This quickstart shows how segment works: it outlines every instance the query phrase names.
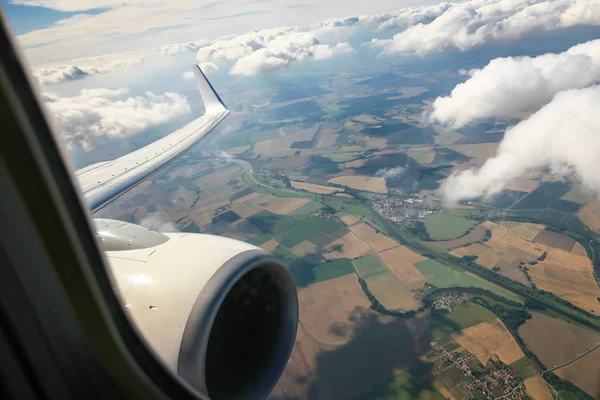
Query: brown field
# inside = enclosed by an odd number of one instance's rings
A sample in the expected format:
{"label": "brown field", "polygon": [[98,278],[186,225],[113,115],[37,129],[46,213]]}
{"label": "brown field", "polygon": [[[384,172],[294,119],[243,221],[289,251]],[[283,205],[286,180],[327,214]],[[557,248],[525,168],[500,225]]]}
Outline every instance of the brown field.
{"label": "brown field", "polygon": [[472,255],[481,256],[487,252],[492,251],[484,245],[479,243],[475,243],[470,245],[453,250],[449,253],[457,257],[462,257]]}
{"label": "brown field", "polygon": [[373,388],[374,383],[384,382],[414,365],[429,348],[429,320],[427,316],[408,319],[402,319],[381,316],[370,310],[357,307],[344,323],[333,325],[337,331],[340,327],[355,332],[346,345],[327,345],[316,341],[303,330],[302,325],[299,327],[296,342],[286,369],[271,395],[275,398],[305,398],[317,400],[342,399],[352,398]]}
{"label": "brown field", "polygon": [[351,176],[339,176],[329,180],[329,182],[345,186],[359,190],[363,190],[368,191],[379,193],[386,193],[388,192],[385,179],[380,177],[372,177],[357,175]]}
{"label": "brown field", "polygon": [[271,252],[275,250],[278,246],[280,244],[276,241],[272,239],[258,246],[265,250]]}
{"label": "brown field", "polygon": [[529,274],[536,285],[539,289],[551,292],[562,298],[583,309],[596,315],[600,315],[600,304],[597,300],[600,295],[600,289],[595,280],[590,259],[586,256],[583,256],[557,249],[549,249],[546,259],[530,267]]}
{"label": "brown field", "polygon": [[384,251],[401,245],[388,237],[380,233],[376,233],[376,231],[370,226],[364,223],[350,227],[352,231],[356,234],[358,238],[368,243],[372,247],[374,251],[379,252]]}
{"label": "brown field", "polygon": [[243,203],[237,203],[237,204],[234,202],[231,207],[231,209],[243,218],[246,218],[257,213],[261,211],[263,211],[263,209],[254,205],[249,202]]}
{"label": "brown field", "polygon": [[373,116],[365,114],[362,114],[358,116],[353,118],[353,120],[355,120],[359,122],[362,122],[370,124],[376,124],[379,122]]}
{"label": "brown field", "polygon": [[476,225],[470,232],[464,236],[458,239],[443,241],[433,242],[434,246],[444,249],[451,249],[464,246],[481,241],[484,237],[487,229],[480,225]]}
{"label": "brown field", "polygon": [[310,199],[298,198],[280,198],[270,195],[264,195],[251,202],[257,206],[262,207],[274,213],[286,215],[290,213],[311,201]]}
{"label": "brown field", "polygon": [[496,354],[504,364],[510,364],[525,356],[515,340],[499,318],[497,318],[489,322],[484,322],[451,335],[454,339],[476,357],[485,366],[492,355]]}
{"label": "brown field", "polygon": [[249,144],[244,146],[240,146],[228,149],[227,148],[227,153],[235,155],[238,155],[244,152],[250,148]]}
{"label": "brown field", "polygon": [[411,290],[423,287],[427,279],[414,267],[414,263],[428,259],[410,250],[403,246],[398,246],[398,247],[378,253],[380,257],[388,267],[409,290]]}
{"label": "brown field", "polygon": [[493,250],[489,250],[486,252],[481,254],[476,261],[476,263],[486,268],[491,269],[497,265],[501,261],[503,256],[500,252]]}
{"label": "brown field", "polygon": [[578,214],[582,221],[591,229],[595,231],[600,229],[600,197],[596,197],[596,198],[587,204]]}
{"label": "brown field", "polygon": [[254,199],[261,196],[261,194],[256,192],[251,193],[243,197],[237,199],[233,201],[234,205],[236,203],[243,203]]}
{"label": "brown field", "polygon": [[395,275],[390,272],[367,278],[366,280],[369,290],[386,309],[404,311],[415,310],[419,307],[419,303],[415,299],[412,294]]}
{"label": "brown field", "polygon": [[[556,318],[542,314],[532,312],[532,318],[526,321],[519,329],[519,334],[523,339],[529,348],[538,356],[547,369],[555,365],[559,365],[572,359],[600,341],[600,334],[596,333],[589,329],[581,327],[572,323],[568,323],[562,319]],[[560,342],[560,346],[556,345]]]}
{"label": "brown field", "polygon": [[414,148],[410,150],[410,156],[421,165],[427,165],[433,162],[435,157],[435,153],[432,147],[424,147],[420,148]]}
{"label": "brown field", "polygon": [[351,161],[345,163],[346,168],[359,168],[363,166],[367,163],[368,159],[360,159]]}
{"label": "brown field", "polygon": [[240,167],[236,166],[226,170],[213,172],[213,173],[203,176],[193,181],[201,190],[206,191],[212,188],[218,187],[226,184],[233,179],[236,179],[240,177],[241,171]]}
{"label": "brown field", "polygon": [[350,226],[360,219],[359,217],[352,215],[346,215],[342,217],[341,218],[341,219],[346,225]]}
{"label": "brown field", "polygon": [[470,158],[469,162],[465,165],[480,167],[488,159],[494,156],[499,143],[495,142],[490,143],[468,144],[451,145],[447,147],[465,155]]}
{"label": "brown field", "polygon": [[587,255],[587,252],[585,248],[580,243],[576,242],[572,250],[572,252],[578,255],[582,255],[583,256]]}
{"label": "brown field", "polygon": [[568,236],[559,233],[546,230],[543,230],[535,237],[534,242],[539,243],[569,252],[572,251],[576,241]]}
{"label": "brown field", "polygon": [[309,183],[296,181],[291,181],[292,188],[302,189],[306,190],[312,193],[323,194],[331,194],[337,192],[343,191],[344,189]]}
{"label": "brown field", "polygon": [[490,221],[485,221],[480,225],[487,229],[491,231],[498,226],[498,224]]}
{"label": "brown field", "polygon": [[319,247],[312,243],[308,241],[303,241],[303,242],[297,245],[290,249],[293,253],[301,257],[318,252],[319,248]]}
{"label": "brown field", "polygon": [[596,399],[600,399],[600,348],[597,348],[583,357],[566,366],[554,371],[558,376],[571,382],[583,390]]}
{"label": "brown field", "polygon": [[530,287],[531,285],[524,271],[519,268],[520,264],[518,259],[513,259],[512,261],[508,261],[502,258],[497,264],[500,269],[497,273],[524,285]]}
{"label": "brown field", "polygon": [[346,193],[336,193],[333,195],[341,197],[352,198],[352,196]]}
{"label": "brown field", "polygon": [[525,192],[529,193],[534,190],[539,186],[539,182],[535,180],[521,179],[517,179],[510,182],[505,188],[507,190],[511,190]]}
{"label": "brown field", "polygon": [[350,232],[325,246],[322,251],[325,258],[329,259],[338,258],[350,258],[352,259],[357,258],[371,251],[370,246],[357,238],[353,232]]}
{"label": "brown field", "polygon": [[267,140],[259,142],[254,145],[254,152],[261,154],[268,154],[286,151],[295,150],[289,148],[295,141],[307,141],[312,139],[316,131],[317,127],[315,126],[295,133],[286,135],[282,137]]}
{"label": "brown field", "polygon": [[529,378],[524,381],[526,392],[535,400],[554,400],[552,393],[543,379],[539,376],[534,376]]}
{"label": "brown field", "polygon": [[369,140],[365,142],[368,146],[372,148],[383,149],[387,146],[387,142],[388,142],[387,138],[370,138]]}
{"label": "brown field", "polygon": [[521,223],[514,227],[513,227],[508,230],[509,235],[516,236],[528,241],[533,241],[540,231],[542,231],[545,227],[544,225],[531,223]]}

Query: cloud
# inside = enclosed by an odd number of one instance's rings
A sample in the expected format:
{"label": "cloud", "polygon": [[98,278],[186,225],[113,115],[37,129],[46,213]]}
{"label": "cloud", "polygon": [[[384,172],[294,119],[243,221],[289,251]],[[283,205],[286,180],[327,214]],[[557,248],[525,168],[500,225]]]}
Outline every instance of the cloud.
{"label": "cloud", "polygon": [[128,67],[144,64],[144,57],[135,57],[123,60],[115,60],[102,67],[67,65],[56,65],[41,67],[34,70],[33,74],[40,85],[50,85],[70,81],[79,80],[97,74],[104,74],[110,72],[115,68]]}
{"label": "cloud", "polygon": [[467,81],[456,86],[449,96],[439,97],[434,101],[430,121],[448,124],[457,128],[475,120],[493,117],[505,117],[514,116],[520,113],[534,111],[550,101],[555,94],[566,89],[587,87],[600,79],[600,39],[574,46],[562,53],[557,54],[551,53],[533,57],[511,57],[494,59],[481,69],[475,69],[462,73],[471,76]]}
{"label": "cloud", "polygon": [[127,94],[128,90],[124,88],[114,90],[108,89],[96,89],[82,90],[79,95],[72,97],[62,97],[52,94],[44,94],[43,97],[52,118],[56,130],[69,148],[78,147],[88,150],[93,149],[93,141],[98,138],[107,137],[113,138],[130,136],[151,127],[165,122],[173,118],[187,114],[191,111],[190,105],[186,97],[175,93],[168,92],[158,95],[147,91],[144,96],[129,97],[124,99],[118,99]]}
{"label": "cloud", "polygon": [[[220,69],[219,68],[216,64],[215,64],[211,62],[202,62],[204,63],[200,63],[200,67],[205,74],[208,75]],[[192,71],[187,71],[183,73],[182,78],[187,80],[191,80],[194,79],[194,75]]]}
{"label": "cloud", "polygon": [[382,177],[385,179],[392,179],[400,176],[404,174],[406,168],[399,166],[398,167],[390,168],[379,169],[376,173],[375,176]]}
{"label": "cloud", "polygon": [[183,73],[182,78],[187,80],[191,80],[194,79],[194,75],[192,71],[187,71]]}
{"label": "cloud", "polygon": [[[429,23],[418,23],[394,35],[392,39],[372,39],[371,45],[382,49],[382,55],[403,54],[422,54],[451,50],[467,51],[480,46],[490,40],[497,39],[515,40],[535,30],[547,30],[582,25],[600,25],[600,5],[599,1],[581,0],[549,0],[545,1],[525,0],[494,0],[490,1],[472,0],[453,4]],[[432,18],[436,14],[431,12]]]}
{"label": "cloud", "polygon": [[202,62],[225,60],[235,62],[229,74],[250,76],[272,71],[287,67],[292,63],[309,59],[316,60],[328,59],[336,55],[354,51],[348,43],[339,43],[335,45],[321,44],[317,36],[309,32],[298,32],[290,28],[279,28],[254,32],[229,39],[216,40],[213,44],[200,49],[197,54],[197,59]]}
{"label": "cloud", "polygon": [[159,211],[154,213],[150,213],[140,220],[140,225],[149,229],[160,232],[175,232],[179,231],[176,225],[167,218],[165,218]]}
{"label": "cloud", "polygon": [[181,54],[196,51],[206,43],[187,42],[185,43],[180,43],[167,45],[159,47],[158,50],[161,54],[167,56]]}
{"label": "cloud", "polygon": [[451,176],[442,184],[441,191],[446,203],[451,204],[460,200],[484,196],[488,197],[500,192],[511,180],[549,169],[551,173],[580,180],[593,191],[600,193],[600,174],[598,174],[598,154],[600,154],[600,120],[597,112],[600,108],[600,85],[582,89],[571,89],[558,93],[553,100],[527,119],[508,129],[494,157],[488,159],[479,170],[467,170]]}

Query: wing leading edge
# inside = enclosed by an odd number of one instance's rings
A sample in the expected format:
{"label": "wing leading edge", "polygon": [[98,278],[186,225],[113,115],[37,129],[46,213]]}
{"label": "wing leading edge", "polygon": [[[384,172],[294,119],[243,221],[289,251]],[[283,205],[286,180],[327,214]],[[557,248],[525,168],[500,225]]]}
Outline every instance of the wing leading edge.
{"label": "wing leading edge", "polygon": [[104,162],[92,165],[77,171],[76,175],[88,206],[92,212],[96,211],[168,165],[205,137],[209,133],[230,113],[198,65],[193,65],[192,69],[206,109],[205,114],[182,128],[138,150],[111,161]]}

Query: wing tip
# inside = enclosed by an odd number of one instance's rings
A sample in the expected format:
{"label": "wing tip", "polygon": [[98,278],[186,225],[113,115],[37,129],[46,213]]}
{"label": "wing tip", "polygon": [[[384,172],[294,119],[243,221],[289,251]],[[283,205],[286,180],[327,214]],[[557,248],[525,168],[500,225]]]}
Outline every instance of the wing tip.
{"label": "wing tip", "polygon": [[207,113],[229,111],[212,85],[202,70],[199,64],[193,63],[191,66],[193,72]]}

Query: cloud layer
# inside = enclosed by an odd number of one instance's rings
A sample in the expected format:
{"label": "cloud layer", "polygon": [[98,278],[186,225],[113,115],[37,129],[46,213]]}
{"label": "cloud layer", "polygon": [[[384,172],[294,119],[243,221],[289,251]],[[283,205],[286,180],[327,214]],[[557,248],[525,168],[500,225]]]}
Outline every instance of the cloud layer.
{"label": "cloud layer", "polygon": [[465,82],[456,86],[448,97],[439,97],[435,100],[430,118],[434,122],[441,122],[457,128],[475,120],[493,117],[511,117],[521,113],[534,111],[550,101],[554,95],[562,90],[587,87],[600,79],[600,39],[574,46],[562,53],[556,54],[551,53],[534,57],[496,58],[483,68],[468,71],[469,79]]}
{"label": "cloud layer", "polygon": [[53,120],[56,130],[69,148],[78,147],[88,150],[92,148],[94,139],[105,137],[126,137],[137,133],[149,127],[163,123],[173,118],[190,113],[191,109],[187,98],[178,94],[169,92],[158,95],[147,91],[144,96],[129,97],[124,99],[118,99],[129,92],[124,88],[114,90],[108,89],[100,89],[82,90],[78,96],[70,97],[61,97],[50,94],[42,95]]}
{"label": "cloud layer", "polygon": [[55,65],[43,67],[34,70],[33,74],[40,85],[49,85],[82,79],[97,74],[104,74],[110,72],[115,68],[128,67],[144,64],[144,57],[135,57],[124,60],[115,60],[102,67],[69,65]]}
{"label": "cloud layer", "polygon": [[588,187],[600,194],[600,174],[598,174],[598,154],[600,154],[600,120],[597,113],[600,108],[600,85],[587,88],[566,90],[557,94],[552,101],[527,119],[508,130],[494,157],[487,160],[478,171],[467,170],[448,178],[441,188],[445,201],[450,204],[463,199],[494,195],[499,192],[513,179],[542,171],[547,168],[556,175],[580,179]]}
{"label": "cloud layer", "polygon": [[[419,22],[394,35],[392,39],[373,39],[371,44],[382,49],[382,55],[401,54],[423,54],[448,50],[467,51],[480,46],[490,40],[497,39],[514,40],[536,30],[546,30],[583,25],[600,25],[600,2],[593,0],[549,0],[545,1],[525,0],[472,0],[453,4],[446,8],[436,17],[433,11],[430,16],[435,18],[430,22]],[[405,19],[411,21],[410,13]]]}

